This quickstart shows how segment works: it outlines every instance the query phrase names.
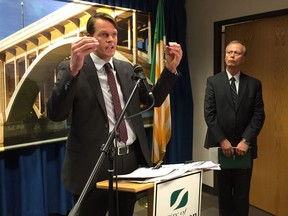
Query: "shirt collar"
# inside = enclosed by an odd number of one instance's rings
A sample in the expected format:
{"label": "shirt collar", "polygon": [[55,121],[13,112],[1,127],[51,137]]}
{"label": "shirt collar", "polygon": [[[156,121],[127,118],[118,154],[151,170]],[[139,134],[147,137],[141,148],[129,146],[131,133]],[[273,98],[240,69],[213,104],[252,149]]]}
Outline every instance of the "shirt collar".
{"label": "shirt collar", "polygon": [[[240,76],[240,72],[241,74],[240,70],[234,77],[237,83],[238,81],[239,83]],[[226,74],[227,74],[229,81],[232,76],[226,69]]]}
{"label": "shirt collar", "polygon": [[113,70],[114,70],[113,59],[112,57],[108,62],[106,62],[102,59],[100,58],[92,52],[91,54],[90,52],[90,55],[96,67],[97,71],[101,70],[104,65],[105,64],[109,62]]}

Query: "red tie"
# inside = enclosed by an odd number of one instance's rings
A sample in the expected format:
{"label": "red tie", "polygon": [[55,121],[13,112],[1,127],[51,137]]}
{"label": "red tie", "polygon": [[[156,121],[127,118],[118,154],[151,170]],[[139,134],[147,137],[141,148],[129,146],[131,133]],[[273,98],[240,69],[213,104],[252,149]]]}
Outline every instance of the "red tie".
{"label": "red tie", "polygon": [[[107,76],[108,80],[108,84],[110,88],[110,90],[112,97],[112,101],[114,108],[114,110],[116,121],[118,120],[122,111],[121,105],[118,92],[114,75],[111,69],[111,67],[110,63],[106,63],[104,66]],[[119,129],[119,138],[122,142],[126,143],[126,142],[128,138],[126,125],[124,120],[120,122]]]}

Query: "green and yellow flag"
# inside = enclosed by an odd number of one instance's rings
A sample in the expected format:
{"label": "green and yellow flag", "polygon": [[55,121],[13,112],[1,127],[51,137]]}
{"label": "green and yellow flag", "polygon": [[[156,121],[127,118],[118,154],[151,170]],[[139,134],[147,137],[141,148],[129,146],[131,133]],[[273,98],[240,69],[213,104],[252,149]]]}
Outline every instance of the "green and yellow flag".
{"label": "green and yellow flag", "polygon": [[[170,140],[171,134],[171,124],[170,101],[170,96],[168,95],[162,106],[158,108],[154,108],[154,120],[153,129],[152,152],[152,159],[153,163],[157,163],[163,159],[165,155],[166,151],[166,146]],[[164,52],[166,43],[165,32],[164,11],[163,4],[163,0],[159,0],[158,2],[156,20],[154,38],[152,58],[151,66],[150,79],[155,84],[159,78],[162,71],[164,67]]]}

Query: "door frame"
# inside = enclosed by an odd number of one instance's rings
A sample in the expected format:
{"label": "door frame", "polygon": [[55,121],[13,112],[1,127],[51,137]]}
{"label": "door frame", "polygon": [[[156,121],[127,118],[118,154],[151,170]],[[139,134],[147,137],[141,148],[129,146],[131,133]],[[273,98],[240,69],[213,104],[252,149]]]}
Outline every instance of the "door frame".
{"label": "door frame", "polygon": [[282,9],[284,10],[280,10],[268,12],[252,15],[235,18],[231,19],[214,22],[214,70],[214,74],[221,72],[223,70],[222,65],[223,67],[223,58],[224,54],[223,53],[225,44],[223,44],[223,36],[225,33],[225,26],[229,25],[236,24],[253,21],[260,19],[267,18],[275,17],[279,16],[286,15],[288,14],[288,9]]}

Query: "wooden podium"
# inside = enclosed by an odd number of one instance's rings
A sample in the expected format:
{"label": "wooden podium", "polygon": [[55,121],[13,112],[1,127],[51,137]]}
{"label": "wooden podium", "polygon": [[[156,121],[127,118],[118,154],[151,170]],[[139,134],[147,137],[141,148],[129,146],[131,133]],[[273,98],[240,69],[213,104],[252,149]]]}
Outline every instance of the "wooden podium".
{"label": "wooden podium", "polygon": [[[163,179],[162,181],[158,181],[149,183],[136,183],[125,181],[118,180],[118,190],[120,191],[136,193],[144,191],[147,191],[147,203],[148,201],[147,215],[149,216],[158,215],[156,216],[167,215],[200,215],[201,211],[202,178],[203,174],[203,170],[195,170],[183,174],[170,179]],[[104,181],[96,183],[96,187],[100,189],[109,189],[109,180]],[[113,184],[113,189],[116,190],[116,181]]]}
{"label": "wooden podium", "polygon": [[[154,187],[154,183],[135,183],[124,181],[118,180],[118,190],[121,191],[136,193],[146,191],[147,189],[147,200],[148,204],[147,213],[148,216],[152,216],[153,214],[153,203]],[[100,189],[109,189],[109,181],[107,180],[99,182],[96,183],[96,187]],[[113,184],[113,188],[115,191],[116,187],[116,182],[114,182]]]}

